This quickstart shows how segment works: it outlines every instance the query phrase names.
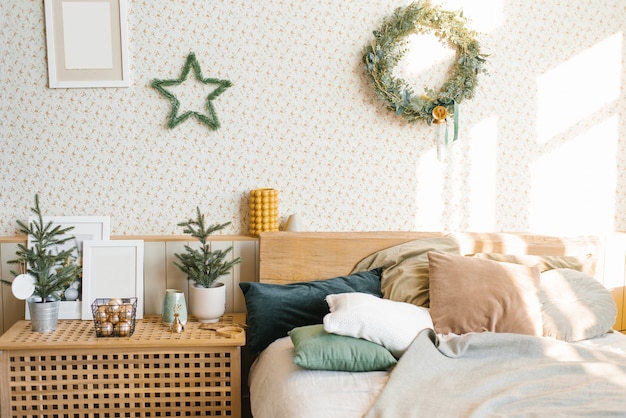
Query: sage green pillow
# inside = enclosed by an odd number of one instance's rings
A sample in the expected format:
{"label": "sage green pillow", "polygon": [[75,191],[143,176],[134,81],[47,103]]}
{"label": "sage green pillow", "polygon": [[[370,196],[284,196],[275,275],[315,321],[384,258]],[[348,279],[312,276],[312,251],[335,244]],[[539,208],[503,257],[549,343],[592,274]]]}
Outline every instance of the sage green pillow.
{"label": "sage green pillow", "polygon": [[306,369],[358,372],[386,370],[395,365],[397,361],[389,351],[381,345],[362,339],[327,333],[322,324],[294,328],[288,333],[294,345],[295,350],[294,363]]}

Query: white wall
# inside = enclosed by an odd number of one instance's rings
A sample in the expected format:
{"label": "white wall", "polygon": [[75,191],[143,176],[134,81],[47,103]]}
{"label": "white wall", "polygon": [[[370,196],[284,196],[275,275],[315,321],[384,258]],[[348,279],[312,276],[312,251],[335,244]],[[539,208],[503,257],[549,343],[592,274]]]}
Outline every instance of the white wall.
{"label": "white wall", "polygon": [[[441,165],[435,157],[435,129],[424,124],[410,125],[389,113],[376,98],[362,71],[361,52],[384,17],[407,1],[159,0],[128,0],[132,87],[119,89],[48,89],[47,80],[44,14],[42,0],[4,0],[0,1],[0,235],[14,235],[16,219],[25,219],[36,191],[48,215],[111,215],[113,234],[181,234],[175,224],[191,216],[197,204],[216,221],[234,221],[230,233],[247,233],[247,194],[251,188],[272,187],[280,190],[280,219],[299,212],[309,230],[457,230],[530,231],[571,234],[626,229],[626,79],[624,70],[626,14],[622,0],[493,0],[441,0],[445,8],[462,9],[473,21],[489,59],[490,76],[482,78],[474,100],[461,103],[462,135],[449,161]],[[170,103],[148,85],[155,78],[178,78],[188,52],[195,51],[205,76],[229,79],[234,85],[214,102],[222,127],[214,133],[192,119],[171,130],[165,127]],[[410,50],[415,59],[428,61],[431,54]]]}

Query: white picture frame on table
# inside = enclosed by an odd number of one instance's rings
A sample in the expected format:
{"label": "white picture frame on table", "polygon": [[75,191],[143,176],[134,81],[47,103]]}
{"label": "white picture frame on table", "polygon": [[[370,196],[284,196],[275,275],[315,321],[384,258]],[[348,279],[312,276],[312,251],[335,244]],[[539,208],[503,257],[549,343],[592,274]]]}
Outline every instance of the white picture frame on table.
{"label": "white picture frame on table", "polygon": [[[57,248],[59,252],[76,245],[77,251],[74,256],[75,262],[82,266],[83,256],[83,243],[88,240],[93,241],[110,240],[110,216],[42,216],[44,226],[50,222],[55,226],[59,226],[63,228],[72,227],[74,228],[67,234],[75,237],[74,241],[68,242],[65,246]],[[59,319],[82,319],[82,294],[79,292],[78,300],[73,301],[61,300],[59,307]],[[25,319],[30,320],[30,313],[27,304],[25,310]],[[30,216],[28,220],[29,224],[37,220],[36,216]],[[32,246],[29,236],[28,246]]]}
{"label": "white picture frame on table", "polygon": [[110,241],[84,241],[83,246],[83,294],[84,302],[82,306],[82,320],[92,320],[93,316],[91,304],[98,298],[122,298],[137,297],[136,319],[142,319],[144,310],[143,295],[143,274],[144,240],[112,240]]}
{"label": "white picture frame on table", "polygon": [[130,86],[128,46],[127,0],[45,0],[45,18],[49,82],[49,88],[126,87]]}

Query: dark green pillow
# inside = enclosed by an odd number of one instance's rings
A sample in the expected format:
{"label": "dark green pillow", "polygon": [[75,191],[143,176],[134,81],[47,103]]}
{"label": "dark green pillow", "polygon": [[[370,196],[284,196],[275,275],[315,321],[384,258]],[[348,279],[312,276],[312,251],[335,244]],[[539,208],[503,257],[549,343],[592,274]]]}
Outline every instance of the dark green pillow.
{"label": "dark green pillow", "polygon": [[381,345],[362,339],[328,333],[324,330],[324,326],[320,324],[296,328],[288,333],[294,345],[295,350],[294,363],[306,369],[359,372],[386,370],[395,365],[397,361],[391,353]]}
{"label": "dark green pillow", "polygon": [[239,286],[243,292],[246,301],[248,330],[247,335],[247,345],[254,354],[261,351],[278,338],[287,336],[289,331],[295,328],[307,325],[319,324],[323,323],[323,318],[329,311],[328,305],[325,301],[325,297],[330,294],[356,292],[369,293],[381,297],[380,280],[382,269],[378,268],[370,271],[318,281],[301,282],[284,285],[253,282],[240,282]]}

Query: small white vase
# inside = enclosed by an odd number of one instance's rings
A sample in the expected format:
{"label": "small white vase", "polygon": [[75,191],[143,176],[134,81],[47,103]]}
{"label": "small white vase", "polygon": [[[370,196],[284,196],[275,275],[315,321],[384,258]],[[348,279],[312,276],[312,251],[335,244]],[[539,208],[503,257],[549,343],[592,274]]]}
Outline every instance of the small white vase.
{"label": "small white vase", "polygon": [[302,219],[301,218],[298,214],[291,214],[288,218],[287,222],[286,222],[284,230],[290,232],[298,232],[303,231]]}
{"label": "small white vase", "polygon": [[226,286],[220,282],[216,282],[214,287],[208,288],[201,287],[191,284],[189,292],[189,306],[191,315],[195,317],[200,323],[211,323],[218,322],[221,317],[225,312],[226,302]]}

